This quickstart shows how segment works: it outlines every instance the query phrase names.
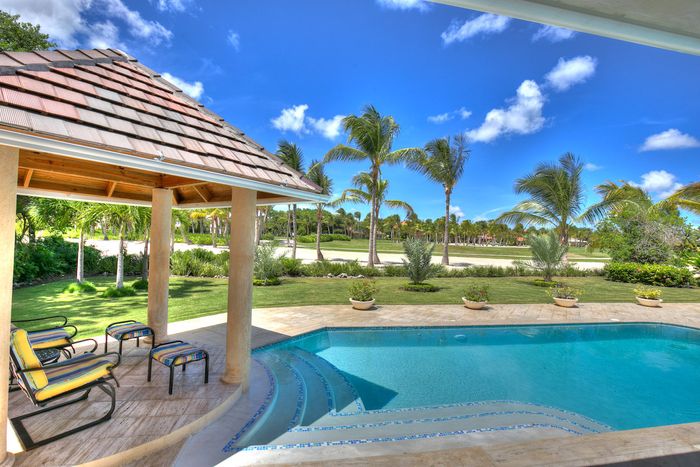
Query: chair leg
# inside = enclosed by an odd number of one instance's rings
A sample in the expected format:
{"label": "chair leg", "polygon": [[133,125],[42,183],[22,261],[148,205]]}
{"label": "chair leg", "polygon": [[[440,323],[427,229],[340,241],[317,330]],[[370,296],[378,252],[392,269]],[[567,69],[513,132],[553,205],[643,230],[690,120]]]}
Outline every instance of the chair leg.
{"label": "chair leg", "polygon": [[208,384],[209,371],[209,355],[207,354],[205,354],[205,376],[204,383],[207,384]]}
{"label": "chair leg", "polygon": [[147,381],[149,382],[151,381],[152,367],[152,357],[149,353],[148,366],[148,376]]}
{"label": "chair leg", "polygon": [[136,344],[137,348],[140,347],[140,337],[137,337],[136,340]]}
{"label": "chair leg", "polygon": [[118,351],[119,355],[122,355],[122,351],[123,341],[122,339],[119,339],[119,349]]}
{"label": "chair leg", "polygon": [[169,369],[170,369],[169,388],[169,395],[172,395],[173,389],[174,370],[174,366],[170,366]]}
{"label": "chair leg", "polygon": [[22,422],[22,420],[44,413],[48,412],[79,402],[84,401],[88,396],[92,388],[88,389],[82,396],[54,406],[44,408],[34,412],[15,417],[10,420],[23,446],[27,451],[50,443],[97,425],[110,419],[116,407],[116,390],[108,383],[104,382],[96,385],[103,391],[111,397],[111,408],[105,415],[98,419],[38,441],[34,441],[29,434]]}
{"label": "chair leg", "polygon": [[107,353],[108,349],[108,335],[106,331],[105,333],[105,339],[104,348],[104,352]]}
{"label": "chair leg", "polygon": [[186,364],[183,364],[182,367],[182,372],[184,373],[186,370]]}

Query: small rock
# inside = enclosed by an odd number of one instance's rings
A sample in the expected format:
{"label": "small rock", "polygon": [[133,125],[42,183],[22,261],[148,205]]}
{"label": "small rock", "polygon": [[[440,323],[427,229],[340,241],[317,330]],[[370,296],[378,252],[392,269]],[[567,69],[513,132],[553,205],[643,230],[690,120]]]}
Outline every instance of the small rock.
{"label": "small rock", "polygon": [[342,273],[337,276],[337,277],[345,279],[348,278],[348,274],[344,273]]}
{"label": "small rock", "polygon": [[357,275],[356,278],[361,279],[365,278],[365,276],[361,274],[359,275]]}
{"label": "small rock", "polygon": [[328,278],[334,278],[333,274],[329,273],[325,276]]}

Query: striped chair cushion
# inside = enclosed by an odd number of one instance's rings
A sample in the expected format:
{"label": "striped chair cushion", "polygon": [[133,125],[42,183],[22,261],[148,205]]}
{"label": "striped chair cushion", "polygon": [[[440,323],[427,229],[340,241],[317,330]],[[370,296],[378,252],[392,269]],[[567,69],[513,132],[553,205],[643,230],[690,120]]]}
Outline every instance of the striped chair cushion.
{"label": "striped chair cushion", "polygon": [[152,351],[151,357],[167,366],[179,365],[190,362],[204,359],[206,354],[204,350],[193,346],[187,343],[180,342],[164,343]]}
{"label": "striped chair cushion", "polygon": [[115,339],[119,340],[130,339],[138,337],[150,336],[154,333],[143,323],[136,322],[134,323],[126,323],[114,325],[107,328],[106,332]]}
{"label": "striped chair cushion", "polygon": [[64,328],[57,328],[55,329],[36,331],[29,331],[28,334],[29,341],[34,349],[42,349],[59,346],[70,345],[69,334]]}
{"label": "striped chair cushion", "polygon": [[109,375],[109,368],[114,364],[108,359],[103,359],[85,360],[89,357],[93,357],[95,354],[87,353],[74,357],[68,361],[76,363],[69,366],[45,369],[45,373],[48,380],[48,385],[35,393],[35,397],[39,401],[45,400],[79,387]]}
{"label": "striped chair cushion", "polygon": [[[29,341],[27,331],[19,328],[12,332],[10,339],[10,350],[20,370],[37,369],[42,368],[41,362],[36,355]],[[24,383],[21,377],[16,378],[25,391],[32,391],[45,387],[48,383],[47,377],[44,371],[33,371],[24,373],[30,386],[29,388],[24,387]]]}

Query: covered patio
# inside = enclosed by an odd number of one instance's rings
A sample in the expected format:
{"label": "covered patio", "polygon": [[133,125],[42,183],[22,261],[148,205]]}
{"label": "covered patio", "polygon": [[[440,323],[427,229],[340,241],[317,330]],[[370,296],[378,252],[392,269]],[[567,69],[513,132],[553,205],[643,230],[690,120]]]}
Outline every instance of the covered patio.
{"label": "covered patio", "polygon": [[[16,194],[110,203],[152,206],[147,323],[155,332],[158,343],[168,339],[168,296],[171,208],[228,207],[232,213],[230,240],[230,273],[224,345],[211,350],[212,383],[200,388],[186,385],[169,400],[165,391],[162,404],[152,402],[161,399],[162,381],[157,375],[149,385],[145,385],[147,350],[127,344],[123,367],[116,374],[123,377],[124,387],[117,390],[117,403],[122,411],[144,414],[136,426],[130,421],[111,420],[104,425],[119,425],[128,436],[119,444],[112,442],[104,455],[126,450],[179,429],[247,390],[250,364],[252,273],[255,245],[255,217],[258,204],[325,201],[317,187],[244,134],[125,53],[113,49],[95,50],[11,52],[0,53],[0,249],[4,252],[0,266],[0,340],[8,343],[11,318]],[[5,382],[0,394],[0,440],[7,440],[8,388]],[[78,436],[61,441],[76,449],[101,451]],[[148,425],[148,415],[172,413],[178,419]],[[0,379],[8,381],[9,355],[0,352]],[[19,409],[19,393],[11,399],[13,413]],[[60,421],[49,416],[40,421],[47,425]],[[0,463],[8,458],[4,445],[0,450]],[[202,376],[193,370],[186,381]],[[86,436],[103,428],[99,426],[85,432]],[[80,413],[88,417],[91,406]],[[25,397],[24,409],[30,409]]]}

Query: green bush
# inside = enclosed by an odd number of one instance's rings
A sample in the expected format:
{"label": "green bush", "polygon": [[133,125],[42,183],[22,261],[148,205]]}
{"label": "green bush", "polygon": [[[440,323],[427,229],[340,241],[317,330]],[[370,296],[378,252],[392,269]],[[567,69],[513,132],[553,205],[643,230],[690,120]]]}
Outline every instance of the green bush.
{"label": "green bush", "polygon": [[[78,244],[66,241],[60,237],[47,237],[33,242],[27,243],[20,242],[15,244],[14,277],[14,282],[21,283],[28,283],[39,280],[43,280],[58,276],[74,273],[76,269],[77,261]],[[96,249],[85,245],[84,254],[85,274],[93,274],[97,272],[101,253]]]}
{"label": "green bush", "polygon": [[84,293],[96,293],[97,290],[95,285],[91,282],[85,281],[81,283],[77,282],[71,283],[64,288],[63,292],[72,294],[75,293],[81,294]]}
{"label": "green bush", "polygon": [[173,275],[182,276],[207,277],[226,276],[228,273],[228,264],[229,252],[224,252],[217,254],[205,249],[198,248],[194,249],[175,252],[171,257],[171,271]]}
{"label": "green bush", "polygon": [[351,299],[358,301],[371,301],[374,297],[378,290],[373,280],[367,279],[360,279],[358,280],[354,280],[349,287],[348,291]]}
{"label": "green bush", "polygon": [[404,250],[407,260],[402,259],[408,277],[412,284],[421,284],[427,279],[437,274],[442,269],[431,264],[432,255],[435,245],[429,243],[425,240],[420,238],[408,239],[404,242]]}
{"label": "green bush", "polygon": [[116,288],[115,286],[111,286],[105,290],[101,295],[102,298],[118,298],[123,297],[132,296],[136,295],[136,291],[133,287],[129,286],[125,286],[121,288]]}
{"label": "green bush", "polygon": [[302,262],[300,259],[296,259],[285,257],[280,257],[279,260],[283,271],[283,275],[293,277],[298,277],[304,275],[304,270]]}
{"label": "green bush", "polygon": [[[351,238],[349,236],[341,234],[322,234],[320,240],[321,242],[340,241],[351,241]],[[296,237],[299,243],[316,243],[316,234],[306,235]]]}
{"label": "green bush", "polygon": [[358,261],[351,261],[340,263],[335,263],[325,260],[307,264],[302,266],[303,275],[310,277],[323,277],[329,274],[336,276],[342,274],[346,274],[349,276],[359,276],[374,277],[382,275],[382,270],[378,268],[373,268],[360,265]]}
{"label": "green bush", "polygon": [[283,266],[279,259],[275,256],[276,252],[276,246],[274,242],[262,243],[256,248],[254,263],[254,278],[259,280],[268,281],[272,279],[278,279],[283,273]]}
{"label": "green bush", "polygon": [[[140,275],[142,271],[143,261],[143,256],[140,254],[134,255],[124,254],[124,275],[129,276]],[[106,256],[101,258],[98,264],[98,273],[106,273],[112,275],[116,275],[118,256]]]}
{"label": "green bush", "polygon": [[635,296],[639,297],[644,299],[657,300],[661,299],[662,295],[662,290],[654,287],[642,285],[634,289]]}
{"label": "green bush", "polygon": [[486,302],[489,300],[488,285],[487,285],[473,283],[466,286],[463,291],[463,298],[469,301],[478,302]]}
{"label": "green bush", "polygon": [[135,281],[131,284],[131,287],[138,291],[144,291],[148,290],[148,280],[140,279]]}
{"label": "green bush", "polygon": [[281,280],[278,278],[271,278],[267,279],[253,279],[253,285],[256,286],[277,286],[281,284]]}
{"label": "green bush", "polygon": [[432,284],[426,283],[408,283],[400,287],[402,290],[414,292],[436,292],[440,290],[440,287]]}
{"label": "green bush", "polygon": [[392,277],[407,277],[407,272],[405,266],[388,265],[383,268],[383,276]]}
{"label": "green bush", "polygon": [[656,264],[620,263],[609,263],[604,268],[605,275],[608,280],[619,282],[638,283],[656,286],[675,287],[688,287],[694,284],[694,280],[692,272],[687,268]]}
{"label": "green bush", "polygon": [[571,300],[579,298],[582,295],[583,291],[579,289],[573,288],[564,284],[558,284],[548,290],[549,294],[554,298],[565,299],[569,299]]}

